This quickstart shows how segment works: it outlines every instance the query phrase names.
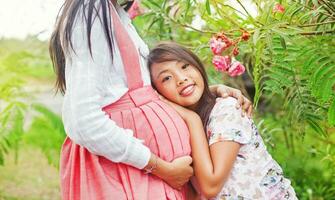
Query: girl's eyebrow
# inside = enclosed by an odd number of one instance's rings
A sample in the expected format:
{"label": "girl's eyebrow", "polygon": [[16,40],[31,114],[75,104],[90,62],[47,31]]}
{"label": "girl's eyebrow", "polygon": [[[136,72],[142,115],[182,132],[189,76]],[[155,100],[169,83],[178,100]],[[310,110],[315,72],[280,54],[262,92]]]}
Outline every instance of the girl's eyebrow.
{"label": "girl's eyebrow", "polygon": [[157,78],[162,74],[166,72],[168,72],[168,70],[166,69],[164,70],[163,70],[158,74],[156,78]]}

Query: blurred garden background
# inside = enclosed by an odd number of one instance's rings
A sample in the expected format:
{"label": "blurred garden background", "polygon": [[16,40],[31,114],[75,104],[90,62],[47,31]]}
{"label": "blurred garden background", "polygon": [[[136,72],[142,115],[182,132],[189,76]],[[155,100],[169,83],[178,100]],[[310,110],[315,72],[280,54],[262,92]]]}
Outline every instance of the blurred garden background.
{"label": "blurred garden background", "polygon": [[[146,9],[146,14],[135,19],[134,23],[139,32],[150,47],[159,41],[174,40],[193,50],[206,65],[211,84],[223,83],[239,89],[254,102],[254,118],[270,152],[283,168],[285,175],[291,180],[299,199],[318,200],[335,200],[335,2],[330,0],[159,0],[142,0],[142,6]],[[14,11],[13,6],[6,8],[6,1],[0,0],[2,6],[0,13],[0,178],[0,200],[19,200],[60,199],[59,191],[58,166],[60,148],[65,135],[61,119],[61,110],[62,96],[54,91],[55,76],[48,54],[48,38],[62,1],[53,0],[17,2],[18,9]],[[228,38],[232,45],[222,55],[234,55],[247,69],[243,75],[232,77],[215,69],[212,64],[213,54],[209,45],[210,39],[219,35]],[[45,26],[34,26],[26,24],[24,12],[35,12],[31,6],[40,8],[41,14],[32,19],[35,22],[44,21]],[[22,10],[23,16],[22,21],[9,17],[18,15]],[[8,27],[22,27],[10,32]],[[15,14],[5,16],[5,12]]]}

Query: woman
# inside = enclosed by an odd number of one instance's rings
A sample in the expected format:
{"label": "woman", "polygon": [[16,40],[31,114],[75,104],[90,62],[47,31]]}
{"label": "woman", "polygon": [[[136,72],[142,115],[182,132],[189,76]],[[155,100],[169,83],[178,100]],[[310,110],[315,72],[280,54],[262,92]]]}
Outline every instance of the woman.
{"label": "woman", "polygon": [[[146,65],[147,47],[136,32],[126,12],[117,4],[116,0],[66,0],[50,42],[50,53],[57,75],[57,88],[65,94],[63,106],[63,120],[65,129],[68,136],[62,146],[60,171],[61,181],[62,199],[100,199],[185,199],[185,184],[193,173],[191,166],[189,135],[186,125],[177,113],[171,108],[160,101],[156,93],[150,86],[150,76]],[[219,91],[227,91],[243,99],[236,90],[221,86]],[[246,100],[243,106],[248,109],[251,103]]]}

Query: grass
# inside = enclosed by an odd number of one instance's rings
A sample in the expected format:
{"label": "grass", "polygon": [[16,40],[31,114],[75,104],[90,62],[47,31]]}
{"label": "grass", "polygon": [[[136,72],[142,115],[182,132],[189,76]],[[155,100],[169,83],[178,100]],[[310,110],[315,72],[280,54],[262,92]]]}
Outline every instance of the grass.
{"label": "grass", "polygon": [[20,147],[19,152],[18,163],[15,163],[15,159],[14,152],[10,152],[5,159],[5,165],[0,167],[0,200],[60,200],[59,177],[59,173],[57,169],[49,164],[47,159],[41,150],[28,145]]}

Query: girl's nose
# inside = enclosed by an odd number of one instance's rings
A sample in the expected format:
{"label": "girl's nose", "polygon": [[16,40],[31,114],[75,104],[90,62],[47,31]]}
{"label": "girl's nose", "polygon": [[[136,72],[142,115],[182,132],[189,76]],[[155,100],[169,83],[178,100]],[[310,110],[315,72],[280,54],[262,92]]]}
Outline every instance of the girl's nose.
{"label": "girl's nose", "polygon": [[179,85],[181,85],[188,81],[188,78],[187,77],[183,77],[179,79],[178,84]]}

